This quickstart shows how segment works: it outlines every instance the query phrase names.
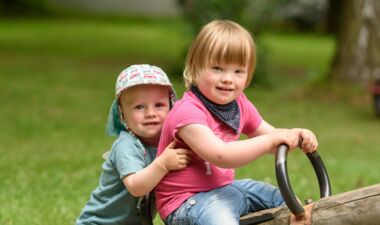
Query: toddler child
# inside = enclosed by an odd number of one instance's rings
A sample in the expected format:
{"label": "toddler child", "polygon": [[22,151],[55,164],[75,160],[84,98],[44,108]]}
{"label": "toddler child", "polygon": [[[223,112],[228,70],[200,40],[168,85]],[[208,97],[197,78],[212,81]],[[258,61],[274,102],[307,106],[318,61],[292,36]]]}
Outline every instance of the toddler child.
{"label": "toddler child", "polygon": [[186,149],[174,149],[175,143],[171,143],[162,155],[155,158],[160,135],[163,122],[175,100],[175,93],[172,85],[163,70],[155,66],[143,64],[145,65],[132,65],[121,72],[116,81],[116,97],[112,104],[107,125],[107,133],[112,136],[117,136],[107,157],[103,164],[98,187],[94,190],[75,224],[122,224],[137,225],[141,224],[139,214],[137,209],[138,197],[150,192],[170,170],[177,170],[185,168],[189,159]]}

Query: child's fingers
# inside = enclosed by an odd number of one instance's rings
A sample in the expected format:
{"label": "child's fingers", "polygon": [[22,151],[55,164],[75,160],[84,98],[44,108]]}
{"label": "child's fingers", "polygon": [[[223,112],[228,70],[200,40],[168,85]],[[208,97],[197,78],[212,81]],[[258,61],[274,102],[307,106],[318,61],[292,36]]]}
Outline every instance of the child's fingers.
{"label": "child's fingers", "polygon": [[185,164],[179,164],[177,169],[182,169],[186,168],[187,164],[188,163],[183,163]]}
{"label": "child's fingers", "polygon": [[305,143],[302,147],[303,151],[306,153],[311,152],[309,153],[316,151],[318,146],[318,143],[315,141],[311,141],[313,142]]}
{"label": "child's fingers", "polygon": [[178,159],[176,167],[176,169],[182,169],[186,167],[187,167],[188,163],[190,162],[190,158],[188,157],[183,157],[179,159]]}
{"label": "child's fingers", "polygon": [[177,144],[176,140],[172,140],[174,141],[170,142],[168,146],[166,147],[171,148],[175,148],[176,144]]}
{"label": "child's fingers", "polygon": [[186,161],[186,165],[189,161],[190,163],[191,157],[189,155],[185,154],[181,155],[180,154],[180,159]]}
{"label": "child's fingers", "polygon": [[186,165],[190,162],[190,158],[183,158],[180,160],[181,164],[185,164]]}
{"label": "child's fingers", "polygon": [[177,149],[175,149],[177,153],[177,154],[186,155],[191,155],[192,153],[193,152],[187,149],[179,148]]}
{"label": "child's fingers", "polygon": [[301,147],[305,153],[309,152],[313,152],[317,149],[318,145],[317,139],[316,138],[314,134],[310,131],[305,129],[306,130],[302,130],[301,134],[301,138],[303,139]]}

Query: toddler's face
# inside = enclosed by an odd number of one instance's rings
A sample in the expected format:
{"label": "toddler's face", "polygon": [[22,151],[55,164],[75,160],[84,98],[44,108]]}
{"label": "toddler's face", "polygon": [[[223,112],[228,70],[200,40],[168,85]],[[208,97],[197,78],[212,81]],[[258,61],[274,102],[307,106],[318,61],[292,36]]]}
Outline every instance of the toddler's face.
{"label": "toddler's face", "polygon": [[223,64],[209,64],[202,72],[200,78],[197,79],[196,84],[199,90],[210,100],[215,103],[220,104],[226,104],[231,102],[236,99],[241,93],[244,90],[248,75],[248,70],[246,66],[231,64],[221,63]]}
{"label": "toddler's face", "polygon": [[143,142],[152,146],[157,146],[160,136],[163,123],[170,109],[169,98],[169,88],[161,85],[152,85],[140,85],[132,87],[123,92],[120,97],[119,100],[124,121],[134,134],[140,138]]}

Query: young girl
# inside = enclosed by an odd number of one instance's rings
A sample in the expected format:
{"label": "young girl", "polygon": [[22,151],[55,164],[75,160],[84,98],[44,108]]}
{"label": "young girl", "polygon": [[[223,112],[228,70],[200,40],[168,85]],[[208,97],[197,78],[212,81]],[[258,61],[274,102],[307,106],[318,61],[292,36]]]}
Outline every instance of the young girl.
{"label": "young girl", "polygon": [[99,186],[92,192],[89,200],[85,206],[76,222],[77,225],[92,224],[122,224],[137,225],[142,224],[139,216],[137,207],[138,197],[150,192],[170,170],[176,170],[184,168],[188,162],[187,149],[172,149],[175,143],[171,143],[165,153],[155,159],[156,151],[163,123],[175,99],[174,90],[166,74],[158,67],[145,64],[143,65],[132,65],[121,72],[116,83],[116,97],[112,104],[107,125],[107,134],[117,137],[107,158],[102,167],[102,173],[99,179]]}
{"label": "young girl", "polygon": [[[164,147],[174,140],[178,141],[180,147],[189,148],[195,153],[192,157],[191,162],[184,170],[171,172],[164,177],[156,188],[157,208],[161,217],[167,225],[176,224],[238,225],[240,216],[250,212],[279,206],[283,204],[283,200],[277,188],[269,184],[252,180],[234,180],[234,168],[245,165],[267,153],[273,153],[278,145],[285,143],[293,150],[302,139],[301,146],[304,152],[311,152],[317,149],[317,141],[315,136],[311,131],[304,129],[276,129],[264,120],[250,101],[244,95],[243,91],[250,83],[254,72],[256,59],[254,42],[249,32],[239,25],[231,21],[225,21],[216,20],[204,26],[195,39],[188,52],[184,76],[185,84],[188,89],[181,100],[177,102],[165,121],[161,135],[158,151],[158,156],[165,152]],[[249,138],[245,140],[238,140],[241,133]]]}

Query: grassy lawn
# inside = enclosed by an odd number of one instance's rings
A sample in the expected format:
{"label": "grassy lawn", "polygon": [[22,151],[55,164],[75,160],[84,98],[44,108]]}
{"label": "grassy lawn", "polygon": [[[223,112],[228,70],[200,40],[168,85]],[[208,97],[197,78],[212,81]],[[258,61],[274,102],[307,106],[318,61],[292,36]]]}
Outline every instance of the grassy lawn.
{"label": "grassy lawn", "polygon": [[[183,60],[183,52],[190,40],[187,28],[181,21],[162,20],[153,21],[84,19],[65,19],[0,21],[0,101],[2,106],[0,112],[0,154],[0,203],[0,225],[72,224],[87,200],[92,189],[96,187],[102,162],[101,156],[111,145],[113,139],[105,135],[105,128],[109,107],[113,99],[114,82],[119,72],[126,66],[136,63],[148,63],[160,65],[172,76],[179,96],[183,93],[183,86],[179,78],[178,66]],[[334,193],[340,193],[379,182],[379,119],[373,116],[371,101],[367,93],[359,87],[354,86],[333,84],[322,86],[312,85],[328,70],[334,47],[333,40],[329,37],[294,34],[265,34],[260,37],[261,43],[267,47],[268,73],[272,81],[270,86],[253,85],[245,91],[267,121],[278,127],[308,127],[317,134],[320,146],[319,150],[329,172]],[[318,185],[306,157],[298,150],[289,156],[288,166],[293,189],[301,199],[309,198],[318,199]],[[266,156],[236,171],[238,178],[250,177],[276,184],[274,173],[274,157]]]}

